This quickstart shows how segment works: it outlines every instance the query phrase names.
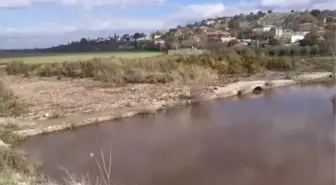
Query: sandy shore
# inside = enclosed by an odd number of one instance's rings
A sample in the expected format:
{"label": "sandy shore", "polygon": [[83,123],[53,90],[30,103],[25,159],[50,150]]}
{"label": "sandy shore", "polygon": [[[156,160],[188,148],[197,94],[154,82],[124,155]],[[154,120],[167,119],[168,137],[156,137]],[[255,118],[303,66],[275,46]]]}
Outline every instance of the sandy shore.
{"label": "sandy shore", "polygon": [[154,113],[158,111],[162,111],[172,107],[181,106],[201,101],[232,96],[239,94],[251,93],[256,88],[266,89],[296,84],[305,81],[327,79],[332,77],[332,73],[322,72],[297,75],[293,75],[289,78],[281,73],[271,73],[267,75],[256,75],[247,77],[233,78],[226,78],[226,80],[207,85],[203,84],[138,84],[116,85],[93,81],[86,79],[66,79],[60,80],[49,78],[33,78],[31,79],[5,75],[1,77],[6,84],[10,86],[18,97],[20,103],[24,104],[26,111],[19,118],[1,118],[0,122],[12,122],[18,124],[20,129],[16,133],[23,136],[30,136],[92,124],[142,114]]}

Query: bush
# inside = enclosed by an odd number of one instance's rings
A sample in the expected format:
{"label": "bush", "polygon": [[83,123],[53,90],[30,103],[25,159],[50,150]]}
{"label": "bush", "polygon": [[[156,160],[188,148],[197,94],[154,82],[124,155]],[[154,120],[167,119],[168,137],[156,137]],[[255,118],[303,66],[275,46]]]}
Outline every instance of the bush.
{"label": "bush", "polygon": [[291,67],[290,62],[283,58],[277,58],[271,57],[271,59],[270,57],[266,66],[267,69],[274,70],[283,71],[292,70],[292,65]]}
{"label": "bush", "polygon": [[269,40],[269,45],[276,46],[276,45],[280,45],[280,41],[277,39],[273,37],[272,36]]}
{"label": "bush", "polygon": [[271,57],[272,56],[276,55],[276,53],[275,49],[271,48],[268,49],[268,53]]}
{"label": "bush", "polygon": [[27,157],[26,153],[18,148],[19,141],[19,137],[13,133],[17,128],[17,126],[13,124],[0,124],[0,139],[6,143],[11,144],[10,146],[0,146],[0,184],[20,184],[23,182],[29,184],[46,184],[43,182],[46,182],[42,176],[40,172],[40,166],[36,162],[31,159]]}
{"label": "bush", "polygon": [[279,48],[279,53],[278,54],[279,56],[283,56],[288,55],[289,51],[288,48],[284,47],[280,47],[282,48]]}
{"label": "bush", "polygon": [[17,101],[17,99],[11,89],[7,88],[3,82],[1,80],[0,82],[0,117],[7,117],[18,116],[21,112],[22,110]]}
{"label": "bush", "polygon": [[235,40],[230,40],[228,43],[228,47],[231,47],[237,44],[238,44],[238,40],[234,39]]}
{"label": "bush", "polygon": [[310,48],[310,55],[318,55],[319,53],[319,47],[318,46],[314,46]]}
{"label": "bush", "polygon": [[303,57],[304,56],[308,54],[308,51],[306,47],[301,47],[300,49],[300,53]]}
{"label": "bush", "polygon": [[9,148],[1,148],[0,151],[0,171],[10,168],[25,173],[34,173],[36,169],[35,166],[30,165],[32,164],[27,164],[30,162],[29,161],[26,156],[21,150]]}
{"label": "bush", "polygon": [[29,71],[30,71],[29,66],[23,63],[23,61],[13,61],[8,63],[7,62],[6,72],[9,74],[23,74],[28,75]]}

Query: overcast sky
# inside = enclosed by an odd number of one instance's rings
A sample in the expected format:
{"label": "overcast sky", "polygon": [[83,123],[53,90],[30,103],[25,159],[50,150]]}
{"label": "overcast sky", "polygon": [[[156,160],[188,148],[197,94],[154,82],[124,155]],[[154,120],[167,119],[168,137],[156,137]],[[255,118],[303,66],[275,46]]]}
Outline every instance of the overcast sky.
{"label": "overcast sky", "polygon": [[178,24],[182,24],[192,20],[199,20],[203,18],[212,17],[223,15],[232,15],[243,13],[255,12],[259,10],[267,11],[269,9],[276,11],[283,11],[311,9],[317,8],[322,9],[335,9],[335,0],[252,0],[248,1],[230,0],[0,0],[0,49],[11,49],[24,48],[47,47],[57,45],[82,37],[87,37],[108,36],[109,33],[133,32],[139,30],[146,32],[174,27]]}

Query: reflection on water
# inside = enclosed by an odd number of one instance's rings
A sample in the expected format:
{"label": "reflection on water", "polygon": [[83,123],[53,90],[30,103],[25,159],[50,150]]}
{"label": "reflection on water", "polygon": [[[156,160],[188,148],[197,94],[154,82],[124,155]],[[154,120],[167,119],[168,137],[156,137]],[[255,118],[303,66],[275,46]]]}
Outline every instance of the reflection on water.
{"label": "reflection on water", "polygon": [[89,155],[92,151],[98,155],[101,149],[108,151],[111,145],[113,150],[112,161],[112,177],[118,184],[161,185],[264,185],[335,185],[335,118],[333,114],[333,106],[329,99],[335,92],[334,85],[326,84],[306,84],[270,91],[266,91],[254,98],[244,97],[239,100],[226,99],[218,101],[211,101],[182,109],[177,109],[160,114],[143,117],[135,117],[113,122],[113,124],[104,124],[92,126],[77,130],[35,137],[28,140],[25,146],[31,156],[44,161],[43,169],[46,173],[57,179],[65,175],[56,165],[61,165],[68,169],[70,173],[81,174],[89,173],[93,176],[98,174],[97,166]]}
{"label": "reflection on water", "polygon": [[331,99],[332,104],[333,108],[334,114],[336,114],[336,95],[335,93]]}

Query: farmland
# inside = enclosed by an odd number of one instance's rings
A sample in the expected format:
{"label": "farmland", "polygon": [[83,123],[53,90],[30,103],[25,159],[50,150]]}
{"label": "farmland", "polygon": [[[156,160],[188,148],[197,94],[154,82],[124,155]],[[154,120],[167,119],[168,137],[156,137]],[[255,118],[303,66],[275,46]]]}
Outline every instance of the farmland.
{"label": "farmland", "polygon": [[112,57],[123,58],[138,58],[151,57],[161,55],[164,53],[160,52],[87,52],[85,53],[4,53],[0,54],[0,62],[2,63],[15,60],[33,64],[36,63],[53,63],[58,62],[71,61],[86,60],[94,58],[108,58]]}

